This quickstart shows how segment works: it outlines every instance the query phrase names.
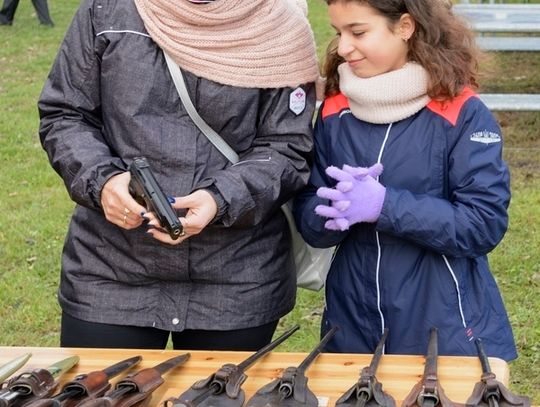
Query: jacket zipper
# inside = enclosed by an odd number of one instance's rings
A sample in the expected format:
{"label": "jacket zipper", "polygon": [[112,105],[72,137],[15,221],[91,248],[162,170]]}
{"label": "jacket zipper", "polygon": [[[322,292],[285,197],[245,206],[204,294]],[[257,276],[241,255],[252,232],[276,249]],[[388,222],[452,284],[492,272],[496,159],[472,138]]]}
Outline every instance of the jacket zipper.
{"label": "jacket zipper", "polygon": [[[381,322],[381,336],[384,332],[385,326],[385,320],[384,315],[381,308],[381,303],[380,280],[380,271],[381,249],[379,235],[378,231],[376,231],[377,253],[376,276],[377,307],[379,314]],[[390,123],[387,128],[386,132],[385,137],[381,146],[377,160],[377,163],[381,163],[382,154],[383,154],[386,143],[389,137],[390,131],[392,127],[392,123]],[[376,180],[379,181],[379,175]]]}

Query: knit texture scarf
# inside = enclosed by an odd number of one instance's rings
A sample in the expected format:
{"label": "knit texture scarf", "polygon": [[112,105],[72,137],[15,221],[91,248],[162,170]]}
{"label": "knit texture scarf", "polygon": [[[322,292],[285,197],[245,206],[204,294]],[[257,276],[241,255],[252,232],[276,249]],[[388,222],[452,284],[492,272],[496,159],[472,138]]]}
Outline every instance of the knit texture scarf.
{"label": "knit texture scarf", "polygon": [[395,122],[414,115],[429,103],[430,99],[427,93],[429,78],[427,71],[420,65],[409,61],[403,68],[368,78],[361,78],[355,75],[347,63],[343,63],[338,67],[340,88],[341,92],[348,98],[351,111],[354,116],[361,120],[371,123],[379,124]]}
{"label": "knit texture scarf", "polygon": [[198,76],[226,85],[253,88],[269,88],[294,87],[300,84],[316,81],[318,75],[318,69],[314,37],[306,16],[307,10],[305,0],[220,0],[205,4],[197,4],[182,0],[134,0],[139,13],[150,36],[163,49],[184,69]]}

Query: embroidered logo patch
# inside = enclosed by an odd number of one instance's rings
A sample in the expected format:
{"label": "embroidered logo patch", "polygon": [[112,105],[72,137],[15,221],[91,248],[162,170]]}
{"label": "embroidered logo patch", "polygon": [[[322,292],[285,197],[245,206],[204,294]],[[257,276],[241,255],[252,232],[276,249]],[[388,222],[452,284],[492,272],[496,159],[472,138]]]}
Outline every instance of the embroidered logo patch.
{"label": "embroidered logo patch", "polygon": [[292,91],[289,97],[289,109],[297,115],[301,114],[304,110],[306,105],[306,94],[304,90],[300,87],[299,87]]}
{"label": "embroidered logo patch", "polygon": [[473,133],[470,137],[470,141],[478,142],[486,144],[495,143],[501,142],[501,138],[499,134],[485,130],[482,131]]}

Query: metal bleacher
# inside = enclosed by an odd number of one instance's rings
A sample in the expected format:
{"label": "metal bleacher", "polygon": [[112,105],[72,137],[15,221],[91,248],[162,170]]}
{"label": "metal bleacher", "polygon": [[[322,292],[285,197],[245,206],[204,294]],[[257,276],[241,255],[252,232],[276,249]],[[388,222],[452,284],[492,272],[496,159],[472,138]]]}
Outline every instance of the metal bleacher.
{"label": "metal bleacher", "polygon": [[[505,4],[495,3],[491,0],[490,3],[472,3],[468,1],[453,5],[454,13],[459,15],[466,19],[477,34],[477,43],[484,51],[503,52],[515,51],[526,52],[540,52],[540,4],[520,3]],[[480,94],[481,98],[490,109],[504,111],[540,111],[540,94]]]}

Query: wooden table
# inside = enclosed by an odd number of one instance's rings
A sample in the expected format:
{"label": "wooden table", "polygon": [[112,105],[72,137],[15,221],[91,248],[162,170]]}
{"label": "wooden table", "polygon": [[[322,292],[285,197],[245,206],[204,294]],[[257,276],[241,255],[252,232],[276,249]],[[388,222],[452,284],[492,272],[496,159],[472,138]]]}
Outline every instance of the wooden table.
{"label": "wooden table", "polygon": [[[159,350],[91,349],[61,348],[0,347],[0,366],[5,363],[27,352],[32,352],[32,357],[18,373],[40,367],[45,367],[69,356],[78,355],[81,362],[61,378],[61,382],[71,379],[77,374],[100,370],[119,361],[132,356],[141,355],[144,359],[133,371],[154,366],[185,351]],[[321,406],[333,406],[338,398],[358,380],[360,370],[370,362],[372,355],[354,354],[321,354],[310,367],[307,372],[308,386],[319,398]],[[191,351],[191,358],[183,365],[165,374],[165,383],[154,392],[150,406],[159,406],[168,397],[176,397],[191,386],[196,381],[207,377],[226,363],[239,363],[253,353],[247,352]],[[398,407],[423,374],[425,360],[423,356],[399,355],[383,355],[377,371],[377,378],[383,384],[383,389],[395,398]],[[454,402],[465,402],[481,375],[481,366],[477,357],[447,357],[439,356],[438,361],[439,380],[448,397]],[[282,370],[289,366],[297,366],[305,357],[306,353],[294,353],[272,352],[261,359],[247,370],[248,378],[242,387],[246,393],[246,400],[260,388],[281,374]],[[490,358],[491,369],[497,375],[497,379],[506,385],[510,379],[508,365],[502,359]],[[113,383],[119,378],[113,379]]]}

